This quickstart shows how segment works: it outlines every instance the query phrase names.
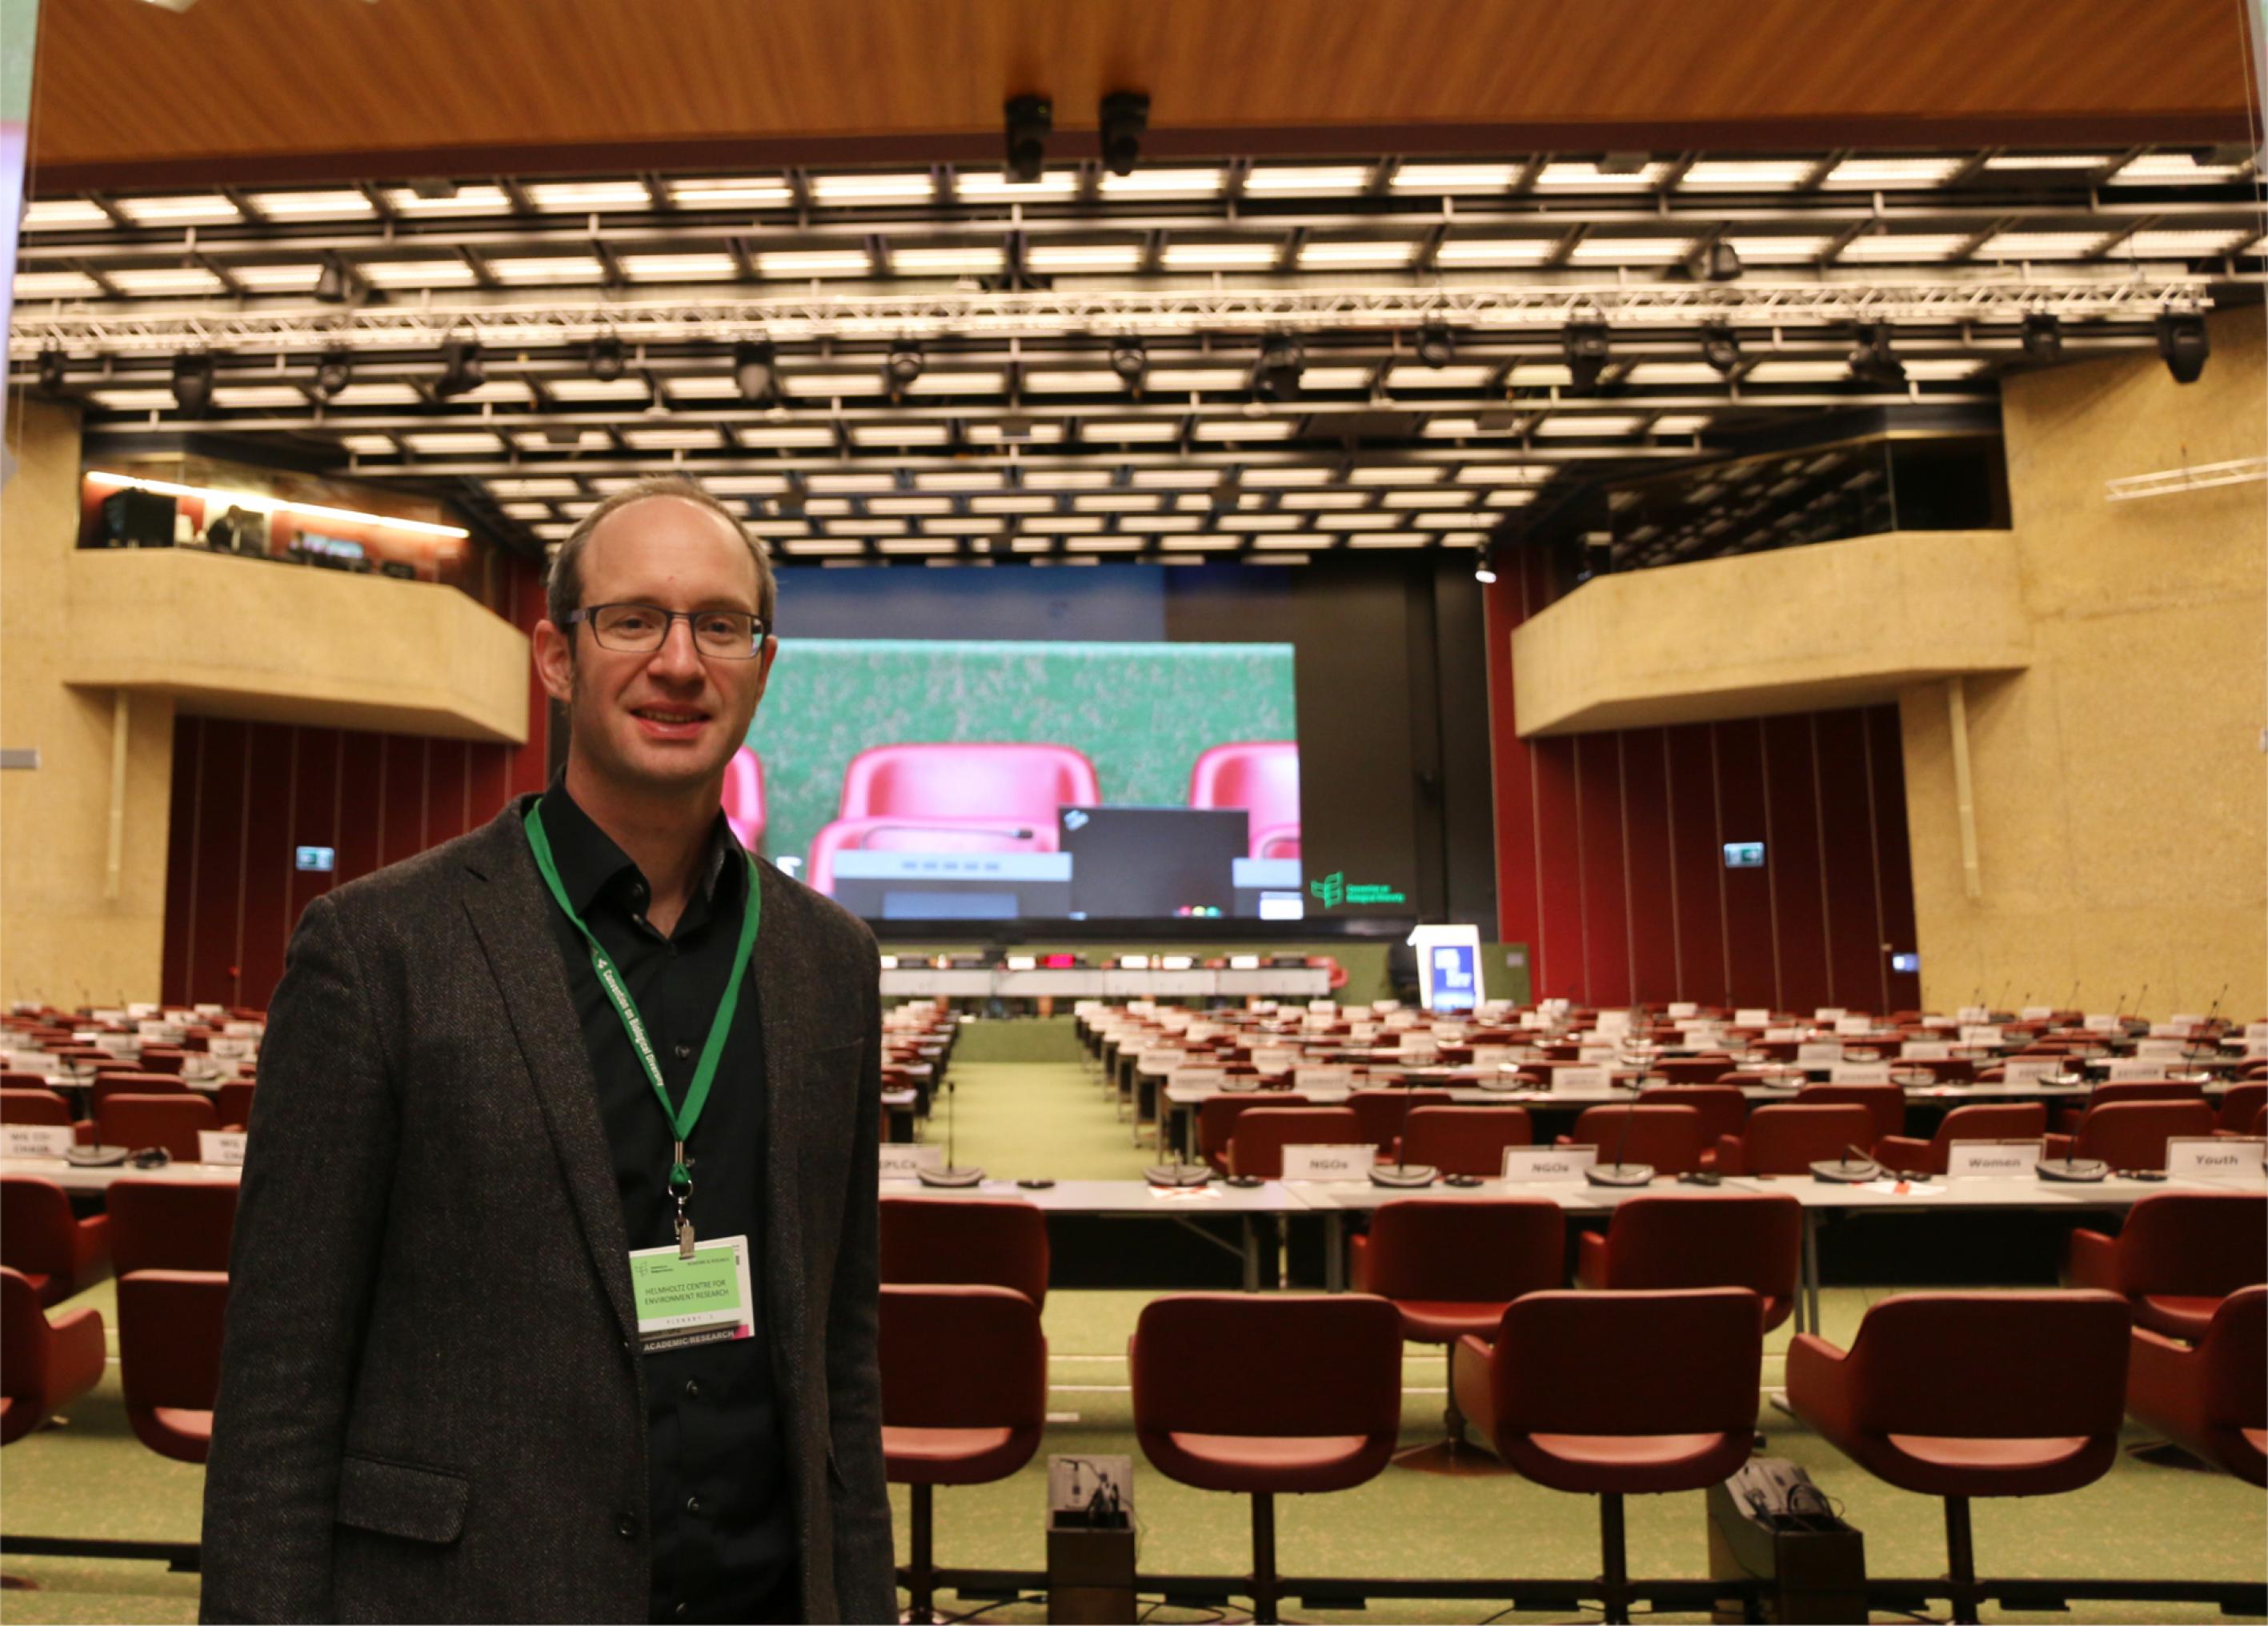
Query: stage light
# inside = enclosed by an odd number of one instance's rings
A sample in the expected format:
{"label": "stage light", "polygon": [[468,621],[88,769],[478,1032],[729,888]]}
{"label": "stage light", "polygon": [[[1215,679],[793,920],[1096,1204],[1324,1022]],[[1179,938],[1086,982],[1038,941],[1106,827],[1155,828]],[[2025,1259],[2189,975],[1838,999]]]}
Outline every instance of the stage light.
{"label": "stage light", "polygon": [[1302,346],[1297,337],[1288,335],[1268,335],[1263,342],[1252,383],[1256,394],[1280,401],[1292,399],[1298,393],[1304,365]]}
{"label": "stage light", "polygon": [[2198,381],[2210,353],[2209,337],[2203,316],[2196,313],[2165,312],[2157,316],[2155,327],[2158,350],[2176,383],[2186,385]]}
{"label": "stage light", "polygon": [[1729,376],[1742,363],[1742,349],[1738,334],[1727,325],[1710,324],[1702,327],[1701,348],[1704,361],[1719,374]]}
{"label": "stage light", "polygon": [[2026,316],[2022,327],[2021,342],[2024,354],[2034,362],[2049,363],[2059,360],[2062,351],[2062,319],[2051,313],[2035,313]]}
{"label": "stage light", "polygon": [[202,416],[210,405],[214,380],[214,364],[210,356],[184,354],[175,357],[173,365],[172,388],[177,405],[183,413],[192,416]]}
{"label": "stage light", "polygon": [[313,298],[319,302],[335,304],[344,303],[357,292],[359,280],[356,273],[337,253],[325,254],[313,291]]}
{"label": "stage light", "polygon": [[442,345],[443,370],[432,387],[436,398],[445,400],[468,393],[479,387],[485,380],[484,364],[481,357],[479,342],[472,339],[448,339]]}
{"label": "stage light", "polygon": [[1569,323],[1563,328],[1563,353],[1572,379],[1573,387],[1585,393],[1596,388],[1609,356],[1609,330],[1604,323]]}
{"label": "stage light", "polygon": [[1145,92],[1117,92],[1103,96],[1100,112],[1101,141],[1105,166],[1113,175],[1130,175],[1139,159],[1142,137],[1146,131],[1151,99]]}
{"label": "stage light", "polygon": [[1052,103],[1045,97],[1027,95],[1010,99],[1005,105],[1006,152],[1004,174],[1010,183],[1035,183],[1043,173],[1045,142],[1052,131]]}
{"label": "stage light", "polygon": [[325,352],[318,363],[314,388],[320,397],[328,401],[342,393],[351,380],[353,365],[351,351],[342,348],[335,348]]}
{"label": "stage light", "polygon": [[592,378],[601,382],[612,382],[622,377],[626,365],[626,349],[620,338],[612,335],[601,335],[593,340],[589,349],[588,369]]}
{"label": "stage light", "polygon": [[64,352],[59,349],[50,347],[41,349],[37,360],[37,377],[40,390],[50,394],[60,394],[64,389],[67,372],[67,359]]}
{"label": "stage light", "polygon": [[1428,368],[1440,369],[1449,365],[1454,359],[1455,347],[1454,333],[1446,326],[1432,325],[1421,329],[1416,342],[1416,353],[1419,361]]}
{"label": "stage light", "polygon": [[1855,379],[1870,384],[1893,386],[1905,382],[1906,372],[1903,362],[1894,355],[1891,346],[1891,329],[1887,323],[1861,324],[1857,329],[1849,358],[1850,372]]}
{"label": "stage light", "polygon": [[1476,581],[1484,585],[1492,585],[1498,581],[1498,575],[1494,564],[1493,548],[1483,548],[1476,559],[1474,574]]}
{"label": "stage light", "polygon": [[1697,282],[1728,282],[1741,277],[1743,268],[1736,249],[1729,240],[1721,237],[1694,247],[1684,258],[1683,264],[1690,279]]}
{"label": "stage light", "polygon": [[894,346],[888,354],[883,371],[885,382],[892,396],[896,397],[921,376],[924,366],[924,354],[918,344],[902,342]]}
{"label": "stage light", "polygon": [[733,369],[735,384],[742,398],[752,404],[769,408],[779,405],[782,391],[775,346],[768,341],[744,341],[735,344],[733,354]]}
{"label": "stage light", "polygon": [[1140,391],[1146,375],[1146,351],[1143,341],[1137,336],[1114,340],[1110,349],[1108,364],[1111,370],[1129,390]]}

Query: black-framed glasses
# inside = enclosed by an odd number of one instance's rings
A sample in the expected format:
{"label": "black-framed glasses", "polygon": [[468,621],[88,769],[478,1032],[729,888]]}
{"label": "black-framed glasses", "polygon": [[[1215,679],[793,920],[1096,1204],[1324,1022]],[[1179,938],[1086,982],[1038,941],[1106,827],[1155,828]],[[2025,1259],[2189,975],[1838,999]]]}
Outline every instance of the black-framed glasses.
{"label": "black-framed glasses", "polygon": [[680,612],[638,603],[610,603],[586,607],[568,614],[567,623],[587,623],[600,647],[617,652],[652,653],[662,648],[672,623],[680,619],[688,623],[696,650],[706,658],[750,659],[760,654],[767,630],[762,618],[748,613],[721,608]]}

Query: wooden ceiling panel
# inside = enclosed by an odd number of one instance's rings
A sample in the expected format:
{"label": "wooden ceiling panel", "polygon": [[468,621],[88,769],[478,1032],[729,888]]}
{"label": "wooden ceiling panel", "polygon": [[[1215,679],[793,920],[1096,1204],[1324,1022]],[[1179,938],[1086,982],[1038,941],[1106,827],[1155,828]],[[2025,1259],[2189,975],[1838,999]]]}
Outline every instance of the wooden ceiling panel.
{"label": "wooden ceiling panel", "polygon": [[73,0],[43,8],[34,97],[33,186],[40,191],[183,180],[981,158],[998,150],[1001,101],[1021,91],[1053,95],[1065,155],[1092,153],[1094,107],[1104,91],[1137,88],[1152,95],[1152,154],[1580,150],[2242,139],[2246,129],[2244,0],[202,0],[183,14],[134,0]]}

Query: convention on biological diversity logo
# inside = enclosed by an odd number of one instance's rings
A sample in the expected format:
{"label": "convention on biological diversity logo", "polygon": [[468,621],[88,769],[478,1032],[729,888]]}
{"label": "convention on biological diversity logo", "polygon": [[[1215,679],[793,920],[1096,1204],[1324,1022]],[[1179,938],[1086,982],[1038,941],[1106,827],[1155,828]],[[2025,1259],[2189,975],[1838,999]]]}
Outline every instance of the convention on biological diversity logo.
{"label": "convention on biological diversity logo", "polygon": [[1399,904],[1407,902],[1406,894],[1382,885],[1364,884],[1351,885],[1346,882],[1343,872],[1336,872],[1308,884],[1310,894],[1327,909],[1345,904],[1364,905]]}

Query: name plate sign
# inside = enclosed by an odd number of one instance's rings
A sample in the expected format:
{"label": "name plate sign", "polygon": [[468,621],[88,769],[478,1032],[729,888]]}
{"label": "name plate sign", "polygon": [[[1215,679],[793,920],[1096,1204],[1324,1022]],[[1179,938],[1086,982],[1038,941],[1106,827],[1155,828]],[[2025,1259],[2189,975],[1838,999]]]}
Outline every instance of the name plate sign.
{"label": "name plate sign", "polygon": [[1887,1085],[1890,1084],[1889,1067],[1887,1063],[1837,1063],[1830,1069],[1830,1082],[1840,1085]]}
{"label": "name plate sign", "polygon": [[2032,1086],[2059,1071],[2063,1064],[2055,1060],[2013,1060],[2005,1064],[2003,1084],[2011,1086]]}
{"label": "name plate sign", "polygon": [[1955,1013],[1956,1020],[1962,1024],[1983,1024],[1990,1021],[1992,1013],[1988,1007],[1975,1005],[1959,1008]]}
{"label": "name plate sign", "polygon": [[1294,1068],[1292,1078],[1295,1092],[1322,1092],[1351,1090],[1353,1083],[1353,1068],[1348,1064],[1308,1064]]}
{"label": "name plate sign", "polygon": [[2248,1023],[2243,1029],[2242,1037],[2248,1044],[2257,1042],[2268,1043],[2268,1021]]}
{"label": "name plate sign", "polygon": [[2184,1038],[2190,1032],[2192,1025],[2186,1020],[2150,1024],[2148,1035],[2154,1038]]}
{"label": "name plate sign", "polygon": [[1152,1047],[1138,1052],[1136,1062],[1138,1070],[1146,1072],[1169,1072],[1186,1062],[1188,1052],[1178,1047]]}
{"label": "name plate sign", "polygon": [[2044,1021],[2051,1019],[2055,1012],[2052,1006],[2027,1005],[2019,1012],[2021,1019],[2027,1021]]}
{"label": "name plate sign", "polygon": [[2256,1186],[2268,1185],[2268,1168],[2263,1168],[2264,1146],[2268,1144],[2257,1137],[2216,1137],[2191,1138],[2180,1137],[2169,1139],[2167,1171],[2170,1176]]}
{"label": "name plate sign", "polygon": [[1813,1019],[1816,1022],[1830,1023],[1840,1020],[1847,1016],[1847,1009],[1844,1007],[1818,1007],[1815,1009]]}
{"label": "name plate sign", "polygon": [[142,1041],[135,1035],[99,1033],[92,1035],[88,1041],[114,1056],[129,1058],[137,1057],[141,1049]]}
{"label": "name plate sign", "polygon": [[1283,1149],[1283,1179],[1286,1181],[1349,1181],[1366,1180],[1376,1156],[1375,1148],[1366,1143],[1356,1144],[1288,1144]]}
{"label": "name plate sign", "polygon": [[1835,1063],[1842,1061],[1844,1048],[1839,1042],[1829,1041],[1801,1042],[1797,1046],[1796,1059],[1800,1063]]}
{"label": "name plate sign", "polygon": [[2120,1058],[2105,1062],[2107,1082],[2162,1080],[2166,1076],[2170,1064],[2166,1059],[2145,1059]]}
{"label": "name plate sign", "polygon": [[261,1022],[244,1020],[233,1020],[224,1023],[222,1031],[225,1035],[259,1038],[264,1032],[264,1026]]}
{"label": "name plate sign", "polygon": [[1502,1176],[1506,1181],[1545,1182],[1579,1181],[1595,1162],[1597,1149],[1592,1146],[1543,1147],[1506,1147]]}
{"label": "name plate sign", "polygon": [[1948,1178],[2010,1177],[2032,1174],[2045,1149],[2043,1140],[2010,1140],[2007,1141],[1954,1141],[1948,1149]]}
{"label": "name plate sign", "polygon": [[1963,1044],[1976,1046],[1997,1046],[2003,1041],[2002,1029],[1996,1025],[1976,1023],[1965,1023],[1959,1028],[1959,1041]]}
{"label": "name plate sign", "polygon": [[1602,1034],[1623,1034],[1631,1030],[1631,1014],[1626,1011],[1601,1012],[1595,1020],[1595,1030]]}
{"label": "name plate sign", "polygon": [[1584,1044],[1578,1048],[1578,1059],[1586,1063],[1611,1063],[1620,1053],[1618,1048],[1613,1045]]}
{"label": "name plate sign", "polygon": [[1809,1036],[1809,1029],[1799,1026],[1773,1026],[1765,1028],[1763,1037],[1765,1042],[1801,1042]]}
{"label": "name plate sign", "polygon": [[1735,1012],[1734,1020],[1737,1026],[1768,1027],[1771,1024],[1771,1012],[1764,1008],[1738,1008]]}
{"label": "name plate sign", "polygon": [[2124,1025],[2119,1017],[2114,1014],[2090,1014],[2084,1017],[2081,1025],[2084,1030],[2091,1032],[2115,1033],[2123,1031]]}
{"label": "name plate sign", "polygon": [[1699,1007],[1697,1002],[1673,1002],[1667,1007],[1667,1014],[1674,1019],[1695,1017],[1698,1014]]}
{"label": "name plate sign", "polygon": [[245,1160],[247,1135],[245,1131],[224,1131],[199,1130],[199,1162],[209,1165],[241,1166]]}
{"label": "name plate sign", "polygon": [[1550,1088],[1555,1093],[1593,1093],[1607,1091],[1610,1086],[1609,1071],[1605,1067],[1587,1066],[1562,1066],[1552,1070]]}
{"label": "name plate sign", "polygon": [[916,1180],[922,1170],[940,1171],[945,1167],[945,1149],[941,1146],[886,1143],[880,1146],[879,1178],[884,1181]]}
{"label": "name plate sign", "polygon": [[1899,1053],[1903,1060],[1951,1060],[1951,1045],[1948,1041],[1906,1041],[1902,1043]]}
{"label": "name plate sign", "polygon": [[1218,1090],[1225,1086],[1227,1075],[1225,1067],[1204,1065],[1182,1065],[1174,1067],[1167,1076],[1169,1087],[1177,1088]]}
{"label": "name plate sign", "polygon": [[216,1058],[229,1059],[248,1058],[255,1055],[256,1042],[253,1038],[239,1036],[215,1036],[207,1041],[209,1054]]}
{"label": "name plate sign", "polygon": [[74,1144],[73,1130],[66,1126],[8,1124],[0,1126],[0,1151],[11,1158],[62,1159]]}
{"label": "name plate sign", "polygon": [[1252,1064],[1262,1072],[1279,1072],[1288,1071],[1297,1065],[1299,1052],[1291,1047],[1260,1047],[1251,1049]]}
{"label": "name plate sign", "polygon": [[2164,1038],[2146,1038],[2136,1041],[2134,1055],[2140,1058],[2180,1059],[2186,1047],[2184,1040]]}
{"label": "name plate sign", "polygon": [[1834,1019],[1834,1030],[1838,1035],[1852,1036],[1865,1036],[1873,1031],[1872,1019],[1865,1016],[1841,1016]]}

